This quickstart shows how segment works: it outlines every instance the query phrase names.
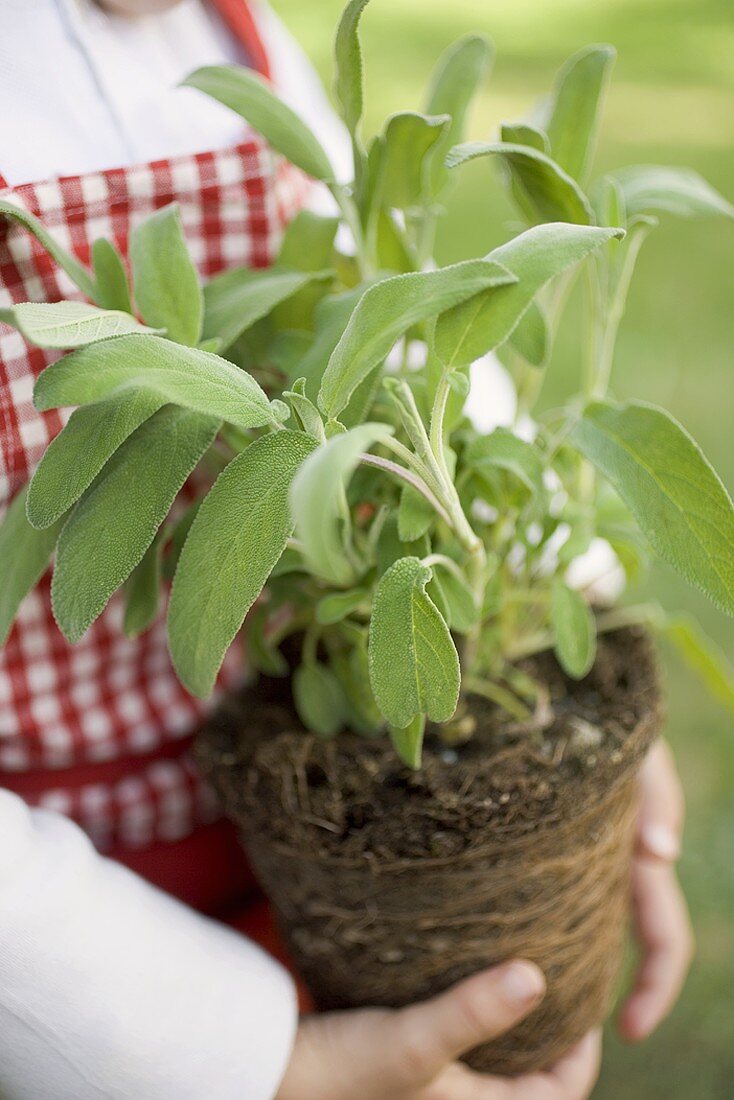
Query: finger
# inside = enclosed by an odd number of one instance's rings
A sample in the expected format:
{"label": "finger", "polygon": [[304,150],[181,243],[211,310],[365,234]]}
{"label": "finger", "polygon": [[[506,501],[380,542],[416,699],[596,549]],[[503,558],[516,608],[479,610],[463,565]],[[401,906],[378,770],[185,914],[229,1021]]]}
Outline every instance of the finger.
{"label": "finger", "polygon": [[396,1012],[385,1023],[385,1056],[396,1084],[415,1086],[430,1082],[445,1067],[466,1052],[508,1030],[537,1005],[546,990],[543,975],[535,965],[523,961],[514,961],[470,978],[431,1000]]}
{"label": "finger", "polygon": [[630,1041],[639,1041],[647,1037],[667,1015],[677,1000],[689,968],[693,953],[693,935],[684,898],[672,868],[663,864],[637,860],[633,880],[633,903],[637,937],[643,952],[633,991],[623,1007],[619,1022],[621,1034]]}
{"label": "finger", "polygon": [[679,857],[684,817],[684,795],[672,752],[665,741],[657,742],[649,752],[640,774],[640,809],[638,829],[638,855],[673,863]]}
{"label": "finger", "polygon": [[550,1072],[529,1074],[513,1079],[477,1074],[458,1064],[449,1067],[426,1093],[426,1100],[586,1100],[598,1076],[601,1059],[601,1032],[597,1029],[574,1047]]}

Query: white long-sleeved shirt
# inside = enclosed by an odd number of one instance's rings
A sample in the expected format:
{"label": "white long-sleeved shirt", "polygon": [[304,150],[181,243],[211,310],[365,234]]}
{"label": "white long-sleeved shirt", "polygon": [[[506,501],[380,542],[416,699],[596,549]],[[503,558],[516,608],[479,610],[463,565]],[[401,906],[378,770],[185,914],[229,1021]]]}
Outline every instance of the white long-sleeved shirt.
{"label": "white long-sleeved shirt", "polygon": [[[79,828],[56,814],[29,809],[14,795],[0,789],[0,1098],[15,1100],[272,1100],[289,1056],[298,1015],[292,981],[282,968],[246,939],[194,913],[114,863],[97,855]],[[201,0],[185,0],[165,14],[128,19],[106,15],[89,0],[1,0],[0,25],[0,171],[10,185],[227,146],[242,139],[242,122],[235,115],[190,89],[176,87],[188,72],[201,65],[242,60],[239,47],[214,11]],[[272,13],[261,4],[256,11],[279,91],[315,127],[344,173],[349,149],[307,60]]]}

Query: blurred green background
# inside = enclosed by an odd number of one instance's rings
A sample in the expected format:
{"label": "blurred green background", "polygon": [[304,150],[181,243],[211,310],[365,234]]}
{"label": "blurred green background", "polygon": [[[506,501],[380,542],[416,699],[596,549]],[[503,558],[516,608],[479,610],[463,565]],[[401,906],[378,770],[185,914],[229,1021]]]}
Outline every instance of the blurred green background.
{"label": "blurred green background", "polygon": [[[637,162],[690,165],[734,201],[734,3],[730,0],[442,0],[374,0],[362,21],[368,93],[368,133],[391,111],[420,107],[427,75],[442,48],[465,31],[480,30],[492,36],[497,50],[495,70],[473,119],[473,136],[488,136],[502,119],[518,119],[550,85],[554,72],[569,53],[590,42],[611,42],[620,52],[601,142],[599,169]],[[698,957],[680,1005],[652,1041],[634,1050],[609,1037],[597,1100],[731,1100],[734,1096],[734,717],[721,710],[674,658],[665,657],[670,689],[668,728],[687,789],[689,821],[681,872],[691,905],[698,942]],[[614,388],[620,397],[633,396],[665,405],[692,431],[729,486],[734,489],[734,224],[718,220],[684,222],[667,218],[645,246],[620,339]],[[508,237],[511,211],[491,167],[481,161],[467,168],[449,202],[450,210],[438,241],[445,261],[481,254]],[[325,77],[330,78],[331,41],[342,0],[271,0]],[[734,625],[661,567],[646,585],[671,607],[692,610],[734,660]],[[580,361],[577,303],[558,340],[542,400],[553,401],[576,382]]]}

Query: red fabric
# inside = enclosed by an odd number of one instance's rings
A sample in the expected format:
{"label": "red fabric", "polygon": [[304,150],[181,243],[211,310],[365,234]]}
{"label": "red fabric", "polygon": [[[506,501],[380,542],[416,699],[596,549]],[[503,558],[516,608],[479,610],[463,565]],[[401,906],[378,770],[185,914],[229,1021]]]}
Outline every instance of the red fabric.
{"label": "red fabric", "polygon": [[[53,622],[48,578],[25,600],[6,646],[0,652],[0,783],[20,792],[30,804],[61,810],[81,825],[98,846],[191,903],[212,912],[250,887],[231,830],[215,824],[222,816],[213,796],[197,773],[189,752],[191,736],[205,713],[205,705],[187,694],[176,679],[167,650],[163,614],[144,636],[131,642],[121,631],[122,601],[115,597],[78,646],[68,646]],[[125,255],[130,232],[147,214],[175,200],[179,205],[188,246],[203,278],[235,265],[262,267],[273,261],[285,225],[302,203],[309,186],[302,175],[273,155],[263,140],[243,128],[243,142],[234,148],[2,189],[0,196],[39,217],[54,238],[87,265],[93,240],[108,236]],[[68,411],[36,412],[31,401],[34,379],[57,355],[29,347],[17,332],[0,323],[0,519],[69,415]],[[50,302],[83,296],[25,229],[4,219],[0,224],[0,307],[27,300]],[[245,2],[224,4],[251,57],[263,51]],[[242,678],[242,655],[233,651],[225,666],[219,687],[234,685]]]}
{"label": "red fabric", "polygon": [[260,36],[257,26],[249,7],[245,0],[212,0],[213,4],[232,31],[233,35],[245,48],[252,67],[269,79],[271,74],[268,55]]}

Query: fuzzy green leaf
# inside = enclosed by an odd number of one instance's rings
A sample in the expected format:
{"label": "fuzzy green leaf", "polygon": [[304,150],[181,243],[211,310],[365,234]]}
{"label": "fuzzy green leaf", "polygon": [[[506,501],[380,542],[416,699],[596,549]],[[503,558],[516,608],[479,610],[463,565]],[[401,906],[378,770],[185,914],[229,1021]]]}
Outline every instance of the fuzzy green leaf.
{"label": "fuzzy green leaf", "polygon": [[418,558],[405,557],[393,564],[382,577],[375,592],[369,640],[370,681],[378,706],[390,725],[400,729],[407,727],[421,714],[437,722],[447,721],[454,712],[458,701],[460,682],[459,658],[447,625],[425,591],[432,572]]}
{"label": "fuzzy green leaf", "polygon": [[40,531],[31,526],[26,517],[27,486],[17,493],[0,524],[0,646],[4,645],[21,602],[34,587],[48,567],[62,524],[61,520],[44,530]]}
{"label": "fuzzy green leaf", "polygon": [[357,134],[362,117],[364,105],[363,68],[361,47],[359,37],[359,22],[369,0],[350,0],[343,12],[338,26],[335,44],[335,72],[334,91],[341,116],[353,136]]}
{"label": "fuzzy green leaf", "polygon": [[314,281],[274,308],[272,319],[276,331],[291,330],[309,330],[313,328],[315,307],[329,289],[327,277],[333,265],[335,237],[339,224],[339,218],[335,216],[323,216],[307,210],[301,210],[286,228],[278,258],[277,265],[279,269],[312,273]]}
{"label": "fuzzy green leaf", "polygon": [[427,533],[436,517],[436,512],[428,500],[420,493],[408,485],[403,485],[398,511],[398,532],[401,542],[412,542],[420,538]]}
{"label": "fuzzy green leaf", "polygon": [[420,206],[428,201],[430,184],[428,176],[437,144],[443,146],[452,121],[448,115],[431,117],[411,112],[403,112],[394,115],[387,121],[382,148],[381,183],[381,194],[383,202],[388,206],[404,210]]}
{"label": "fuzzy green leaf", "polygon": [[544,484],[543,480],[544,464],[540,454],[534,445],[520,438],[507,428],[499,427],[489,435],[476,438],[467,449],[466,461],[469,466],[480,473],[486,469],[503,469],[517,477],[531,493],[538,494],[543,492]]}
{"label": "fuzzy green leaf", "polygon": [[339,342],[332,353],[322,379],[318,402],[327,416],[336,418],[347,404],[355,389],[385,358],[399,337],[414,325],[448,309],[490,287],[500,286],[515,282],[516,278],[498,263],[485,260],[471,260],[433,271],[404,274],[387,279],[369,288],[360,299]]}
{"label": "fuzzy green leaf", "polygon": [[149,328],[138,323],[130,314],[117,310],[106,310],[85,303],[73,301],[64,301],[57,303],[20,303],[11,307],[0,308],[0,320],[14,327],[31,343],[39,347],[49,349],[63,349],[76,348],[121,335],[133,333],[154,333],[162,330]]}
{"label": "fuzzy green leaf", "polygon": [[728,613],[734,615],[734,506],[727,491],[693,439],[666,411],[641,403],[614,404],[608,401],[589,404],[570,436],[572,442],[610,482],[623,499],[657,554]]}
{"label": "fuzzy green leaf", "polygon": [[127,579],[143,557],[185,481],[213,440],[219,425],[216,420],[173,406],[166,406],[142,424],[119,448],[70,516],[59,538],[52,587],[53,610],[58,625],[69,641],[77,642],[101,613],[111,596]]}
{"label": "fuzzy green leaf", "polygon": [[431,189],[435,195],[446,181],[447,171],[444,163],[444,154],[454,145],[463,140],[468,112],[474,97],[491,70],[494,50],[490,41],[481,35],[470,34],[459,39],[442,54],[433,73],[429,87],[425,110],[428,115],[450,115],[451,123],[431,166]]}
{"label": "fuzzy green leaf", "polygon": [[35,406],[40,410],[66,406],[87,405],[127,392],[141,389],[162,399],[245,428],[262,426],[276,422],[267,396],[251,376],[231,363],[211,353],[182,346],[156,336],[130,335],[86,347],[70,354],[48,367],[37,379],[34,394]]}
{"label": "fuzzy green leaf", "polygon": [[549,356],[551,338],[548,323],[542,310],[534,300],[518,323],[508,339],[509,343],[520,356],[531,366],[539,368],[544,366]]}
{"label": "fuzzy green leaf", "polygon": [[398,755],[404,764],[413,770],[417,770],[421,767],[423,742],[426,722],[423,714],[416,716],[407,727],[400,729],[393,726],[389,726],[389,732],[392,743]]}
{"label": "fuzzy green leaf", "polygon": [[97,302],[97,289],[90,272],[59,244],[47,230],[41,221],[27,211],[4,200],[0,200],[0,217],[6,217],[21,225],[32,234],[85,295],[93,301]]}
{"label": "fuzzy green leaf", "polygon": [[238,66],[207,66],[197,70],[184,81],[184,85],[196,88],[236,112],[264,137],[271,146],[293,164],[315,178],[328,183],[335,181],[334,171],[326,153],[310,129],[293,110],[275,95],[266,81],[255,72]]}
{"label": "fuzzy green leaf", "polygon": [[453,572],[438,562],[434,568],[434,574],[440,573],[440,582],[443,599],[446,605],[447,613],[447,623],[451,629],[463,634],[468,633],[477,623],[479,612],[475,598],[468,584]]}
{"label": "fuzzy green leaf", "polygon": [[685,662],[698,676],[714,697],[734,714],[734,670],[726,655],[716,643],[705,634],[697,622],[688,615],[680,615],[668,620],[663,627],[664,636],[672,643]]}
{"label": "fuzzy green leaf", "polygon": [[501,125],[501,135],[503,143],[532,147],[549,156],[551,152],[548,136],[541,130],[527,123],[505,123]]}
{"label": "fuzzy green leaf", "polygon": [[259,438],[227,466],[198,510],[182,552],[174,580],[168,616],[168,628],[172,658],[180,679],[192,693],[204,697],[211,693],[225,654],[281,555],[294,527],[287,499],[293,476],[317,444],[301,433],[284,430]]}
{"label": "fuzzy green leaf", "polygon": [[326,579],[340,585],[349,585],[354,578],[354,568],[345,553],[344,540],[344,488],[358,463],[360,454],[368,450],[378,441],[392,434],[393,428],[383,424],[367,423],[333,437],[310,456],[294,478],[290,500],[297,534],[302,544],[304,556],[316,573]]}
{"label": "fuzzy green leaf", "polygon": [[135,296],[140,313],[146,322],[157,329],[165,329],[169,339],[188,346],[195,346],[200,339],[203,313],[203,298],[197,272],[190,257],[186,244],[178,204],[172,204],[155,212],[134,228],[130,240],[130,256]]}
{"label": "fuzzy green leaf", "polygon": [[534,210],[537,220],[541,222],[563,221],[581,225],[592,225],[594,217],[589,201],[577,183],[552,159],[534,147],[502,143],[471,142],[456,146],[449,154],[446,162],[449,168],[455,168],[480,157],[496,156],[502,159],[510,170],[513,178],[523,189]]}
{"label": "fuzzy green leaf", "polygon": [[293,699],[298,714],[305,727],[322,737],[329,738],[334,736],[344,727],[345,713],[345,703],[343,691],[338,679],[328,667],[320,663],[307,663],[299,666],[295,671],[292,678]]}
{"label": "fuzzy green leaf", "polygon": [[555,636],[555,653],[562,668],[571,678],[579,680],[586,676],[594,663],[596,652],[596,627],[593,614],[582,595],[557,578],[552,589],[551,618]]}
{"label": "fuzzy green leaf", "polygon": [[342,621],[358,608],[364,605],[369,599],[369,593],[363,587],[343,592],[335,592],[322,597],[316,605],[315,613],[316,621],[323,625],[331,625]]}
{"label": "fuzzy green leaf", "polygon": [[159,536],[153,542],[128,579],[124,590],[125,604],[123,629],[126,636],[130,638],[137,637],[148,629],[156,619],[160,605],[162,574],[162,541]]}
{"label": "fuzzy green leaf", "polygon": [[133,313],[127,273],[122,257],[113,243],[105,238],[99,238],[92,245],[92,257],[94,276],[96,283],[96,301],[102,308],[110,310],[121,310],[127,313]]}
{"label": "fuzzy green leaf", "polygon": [[330,271],[310,272],[255,271],[247,268],[238,268],[223,273],[207,284],[204,290],[205,309],[204,338],[220,337],[222,350],[229,348],[240,335],[282,303],[315,281],[320,282],[333,277]]}
{"label": "fuzzy green leaf", "polygon": [[585,186],[594,156],[604,101],[616,55],[615,49],[607,44],[587,47],[572,56],[559,73],[550,103],[549,117],[546,129],[555,161],[574,179]]}
{"label": "fuzzy green leaf", "polygon": [[466,366],[502,344],[512,334],[536,295],[549,280],[562,273],[611,240],[623,236],[623,230],[581,226],[559,223],[538,226],[528,230],[491,253],[488,258],[511,271],[518,280],[516,284],[492,288],[445,312],[438,319],[435,332],[435,350],[441,361],[453,367]]}
{"label": "fuzzy green leaf", "polygon": [[48,446],[31,480],[27,502],[27,514],[32,525],[38,529],[49,527],[71,507],[88,488],[117,448],[146,420],[165,404],[162,398],[144,390],[127,391],[98,404],[77,409],[61,432]]}
{"label": "fuzzy green leaf", "polygon": [[624,167],[614,172],[613,177],[621,187],[629,216],[641,214],[672,214],[684,217],[715,215],[734,217],[734,207],[695,171],[681,168],[646,165]]}

